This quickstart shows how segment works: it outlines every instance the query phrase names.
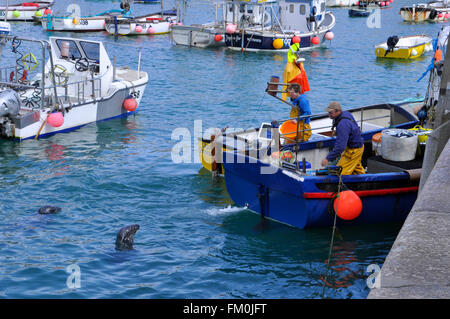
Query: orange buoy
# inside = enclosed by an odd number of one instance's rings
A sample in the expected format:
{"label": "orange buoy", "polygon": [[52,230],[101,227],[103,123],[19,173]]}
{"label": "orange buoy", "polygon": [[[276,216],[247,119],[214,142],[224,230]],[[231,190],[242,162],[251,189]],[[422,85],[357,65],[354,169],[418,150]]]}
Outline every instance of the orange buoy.
{"label": "orange buoy", "polygon": [[123,106],[127,111],[131,112],[136,110],[138,105],[136,100],[134,98],[130,97],[129,97],[123,101]]}
{"label": "orange buoy", "polygon": [[223,38],[221,34],[216,34],[214,38],[216,42],[220,42]]}
{"label": "orange buoy", "polygon": [[320,42],[320,38],[316,36],[314,36],[311,40],[311,41],[314,45],[318,45]]}
{"label": "orange buoy", "polygon": [[437,49],[434,56],[435,62],[435,63],[439,63],[442,59],[442,51],[439,49]]}
{"label": "orange buoy", "polygon": [[356,218],[361,214],[362,208],[362,202],[359,196],[353,191],[349,190],[346,190],[339,193],[338,197],[334,201],[333,206],[336,213],[339,218],[346,220],[352,220]]}

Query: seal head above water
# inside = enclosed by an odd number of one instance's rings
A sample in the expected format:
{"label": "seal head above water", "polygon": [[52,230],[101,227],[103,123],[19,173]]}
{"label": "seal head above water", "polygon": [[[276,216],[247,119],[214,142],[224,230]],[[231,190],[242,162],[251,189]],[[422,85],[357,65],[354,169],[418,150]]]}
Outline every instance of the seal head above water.
{"label": "seal head above water", "polygon": [[135,233],[139,230],[140,226],[137,224],[132,224],[134,225],[129,225],[122,228],[121,228],[117,234],[116,243],[116,249],[119,250],[128,250],[133,248],[134,237]]}
{"label": "seal head above water", "polygon": [[50,206],[42,206],[38,211],[39,214],[55,214],[60,212],[61,210],[61,208],[60,207]]}

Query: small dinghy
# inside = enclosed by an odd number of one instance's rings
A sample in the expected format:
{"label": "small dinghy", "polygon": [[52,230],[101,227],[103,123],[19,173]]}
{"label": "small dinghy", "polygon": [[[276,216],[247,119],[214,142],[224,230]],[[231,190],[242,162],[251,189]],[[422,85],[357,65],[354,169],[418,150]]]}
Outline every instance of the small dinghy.
{"label": "small dinghy", "polygon": [[420,57],[425,52],[432,50],[432,38],[428,36],[424,35],[416,35],[414,36],[410,36],[402,37],[392,36],[388,38],[387,42],[382,43],[375,46],[375,55],[379,58],[386,58],[409,59],[414,59]]}
{"label": "small dinghy", "polygon": [[370,15],[371,11],[366,8],[353,8],[348,10],[350,11],[348,12],[350,17],[367,17]]}
{"label": "small dinghy", "polygon": [[105,21],[105,28],[107,32],[113,35],[148,35],[165,34],[171,32],[171,27],[177,20],[177,11],[175,10],[168,10],[135,17],[111,17]]}

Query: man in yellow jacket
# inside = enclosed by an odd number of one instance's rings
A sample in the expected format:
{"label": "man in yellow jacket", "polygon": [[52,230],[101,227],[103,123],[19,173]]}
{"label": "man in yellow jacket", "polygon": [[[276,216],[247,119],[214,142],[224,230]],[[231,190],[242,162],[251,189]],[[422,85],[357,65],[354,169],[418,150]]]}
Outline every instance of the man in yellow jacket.
{"label": "man in yellow jacket", "polygon": [[[308,80],[302,62],[297,62],[298,56],[297,56],[300,49],[300,36],[294,36],[291,41],[291,45],[288,52],[287,59],[287,63],[284,70],[283,75],[283,83],[296,83],[300,85],[302,94],[310,90]],[[288,92],[282,94],[282,99],[286,101],[288,96],[290,96]]]}

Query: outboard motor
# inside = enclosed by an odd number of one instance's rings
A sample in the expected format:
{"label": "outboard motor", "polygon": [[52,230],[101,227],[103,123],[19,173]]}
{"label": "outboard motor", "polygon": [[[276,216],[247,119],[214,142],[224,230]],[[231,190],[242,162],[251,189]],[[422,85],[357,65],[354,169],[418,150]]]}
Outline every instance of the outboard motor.
{"label": "outboard motor", "polygon": [[20,100],[19,96],[16,91],[9,89],[11,90],[5,90],[0,92],[0,116],[15,116],[19,113],[20,105]]}
{"label": "outboard motor", "polygon": [[20,104],[21,104],[19,96],[16,91],[10,89],[6,90],[0,92],[0,135],[11,137],[13,136],[13,129],[14,125],[12,119],[14,117],[18,115],[20,108]]}
{"label": "outboard motor", "polygon": [[386,51],[384,56],[386,56],[389,52],[393,52],[394,49],[399,40],[398,36],[390,36],[387,41],[387,47],[388,47]]}

